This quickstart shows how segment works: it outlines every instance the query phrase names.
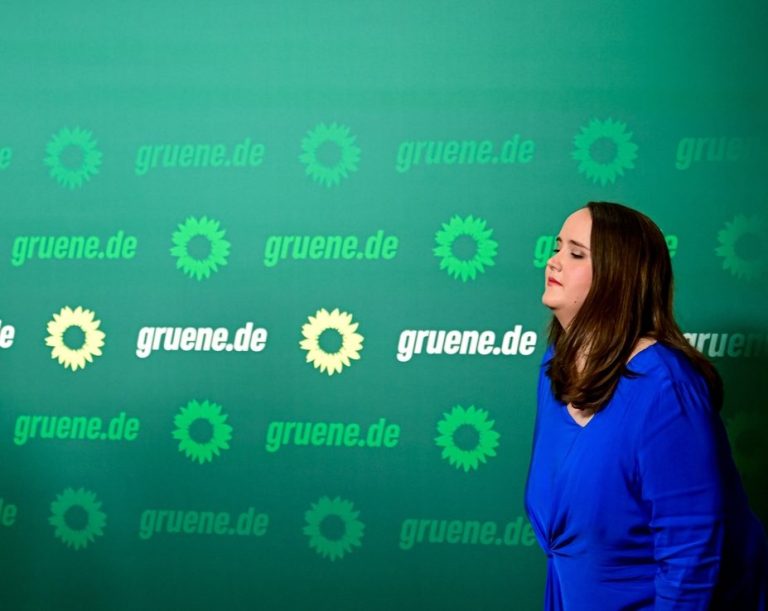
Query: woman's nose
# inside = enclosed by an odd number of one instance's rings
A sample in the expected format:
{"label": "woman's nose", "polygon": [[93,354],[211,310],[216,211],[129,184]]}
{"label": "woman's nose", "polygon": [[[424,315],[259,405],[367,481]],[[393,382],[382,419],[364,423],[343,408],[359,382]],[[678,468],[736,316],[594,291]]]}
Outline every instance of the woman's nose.
{"label": "woman's nose", "polygon": [[554,269],[558,268],[559,264],[556,258],[558,253],[553,253],[551,257],[548,259],[547,263],[547,267]]}

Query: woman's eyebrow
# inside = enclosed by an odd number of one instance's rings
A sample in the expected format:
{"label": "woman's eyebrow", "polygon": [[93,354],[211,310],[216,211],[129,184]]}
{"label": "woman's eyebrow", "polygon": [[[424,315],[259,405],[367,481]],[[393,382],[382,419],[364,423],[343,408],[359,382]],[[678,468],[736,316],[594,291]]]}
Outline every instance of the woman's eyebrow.
{"label": "woman's eyebrow", "polygon": [[[583,248],[587,250],[591,250],[589,248],[582,244],[574,240],[568,240],[568,242],[579,247]],[[562,242],[561,238],[558,235],[556,238],[556,242]]]}

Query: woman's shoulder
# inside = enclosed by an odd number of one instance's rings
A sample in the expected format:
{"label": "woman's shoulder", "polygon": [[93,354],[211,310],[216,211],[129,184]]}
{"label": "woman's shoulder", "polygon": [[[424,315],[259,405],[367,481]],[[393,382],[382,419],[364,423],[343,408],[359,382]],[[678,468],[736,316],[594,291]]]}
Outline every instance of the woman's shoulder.
{"label": "woman's shoulder", "polygon": [[646,388],[653,389],[659,393],[668,392],[671,387],[685,387],[691,393],[702,396],[709,396],[708,387],[704,375],[696,369],[686,354],[682,351],[658,341],[638,352],[628,363],[627,368],[630,373],[626,378],[628,384],[633,387],[642,386]]}
{"label": "woman's shoulder", "polygon": [[[648,342],[628,361],[627,368],[631,373],[627,378],[641,380],[647,383],[658,384],[663,381],[668,381],[676,383],[690,383],[698,386],[704,383],[704,377],[692,364],[687,356],[681,351],[660,341]],[[554,356],[554,344],[547,344],[541,360],[541,367],[545,368]]]}
{"label": "woman's shoulder", "polygon": [[700,376],[684,352],[660,341],[655,341],[635,354],[627,363],[627,367],[630,371],[642,373],[647,376],[667,378],[677,381],[684,381]]}

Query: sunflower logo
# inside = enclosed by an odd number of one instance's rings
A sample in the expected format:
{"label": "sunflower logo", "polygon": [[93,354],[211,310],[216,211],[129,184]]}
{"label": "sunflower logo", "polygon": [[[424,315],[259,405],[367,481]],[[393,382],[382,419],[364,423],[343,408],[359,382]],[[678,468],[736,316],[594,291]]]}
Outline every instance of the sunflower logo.
{"label": "sunflower logo", "polygon": [[[58,312],[53,314],[53,319],[47,323],[48,336],[45,340],[46,345],[52,348],[51,357],[57,359],[65,368],[69,367],[73,372],[80,368],[84,368],[88,362],[93,362],[93,357],[102,355],[101,348],[104,344],[105,333],[99,329],[100,321],[94,319],[94,312],[79,306],[74,310],[66,306]],[[78,334],[78,338],[66,340],[64,336],[72,331]],[[76,346],[67,345],[69,341],[78,341]]]}
{"label": "sunflower logo", "polygon": [[[493,430],[494,421],[487,419],[488,413],[471,405],[466,409],[457,404],[449,413],[444,413],[444,418],[438,422],[437,429],[441,436],[435,437],[436,445],[443,448],[441,456],[458,469],[463,468],[466,473],[471,469],[477,469],[480,463],[485,463],[488,457],[496,456],[495,449],[498,445],[499,434]],[[473,439],[466,439],[469,435]]]}
{"label": "sunflower logo", "polygon": [[78,550],[87,546],[98,536],[102,536],[104,527],[106,523],[106,516],[101,510],[101,503],[93,492],[80,488],[76,490],[67,487],[51,504],[51,515],[48,522],[54,527],[54,534],[68,546]]}
{"label": "sunflower logo", "polygon": [[190,400],[179,412],[174,418],[175,429],[172,434],[173,438],[179,440],[179,451],[185,453],[188,458],[201,464],[212,461],[214,456],[219,456],[221,451],[229,448],[229,441],[232,437],[232,427],[226,423],[228,416],[222,413],[220,405],[206,400],[201,402]]}
{"label": "sunflower logo", "polygon": [[361,150],[355,143],[356,138],[350,132],[348,127],[334,123],[328,124],[320,123],[307,133],[302,142],[302,153],[299,158],[306,166],[306,172],[313,180],[328,187],[337,185],[351,173],[357,170],[360,159]]}
{"label": "sunflower logo", "polygon": [[66,127],[58,131],[49,141],[46,146],[46,156],[43,163],[50,168],[50,176],[56,180],[61,185],[70,189],[79,188],[93,176],[97,174],[101,165],[102,154],[96,145],[91,132],[77,127],[70,129]]}
{"label": "sunflower logo", "polygon": [[[213,272],[218,271],[218,267],[226,265],[230,247],[230,243],[224,239],[225,230],[220,230],[219,222],[204,216],[200,218],[188,217],[184,223],[180,224],[172,236],[173,246],[170,251],[173,256],[177,257],[177,263],[176,267],[182,269],[185,274],[200,281],[204,278],[209,278]],[[193,243],[197,238],[202,238],[204,252],[195,257],[190,251],[191,246],[201,246]]]}
{"label": "sunflower logo", "polygon": [[[357,333],[358,323],[352,323],[352,315],[346,312],[342,312],[337,308],[330,312],[323,308],[316,312],[314,316],[308,316],[308,322],[302,326],[302,334],[304,339],[300,341],[300,347],[307,351],[306,362],[312,362],[315,368],[330,375],[342,372],[343,366],[350,366],[350,359],[360,359],[359,353],[362,348],[363,336]],[[335,336],[336,344],[335,349],[328,347],[324,348],[320,346],[321,340],[330,333]]]}
{"label": "sunflower logo", "polygon": [[363,535],[364,525],[358,518],[359,512],[354,510],[353,502],[336,497],[332,500],[324,495],[305,512],[306,525],[302,531],[309,537],[309,546],[315,550],[318,554],[333,561],[352,551],[353,546],[361,546],[361,540]]}
{"label": "sunflower logo", "polygon": [[[465,282],[469,279],[475,280],[478,273],[484,273],[486,266],[493,266],[497,250],[498,243],[491,239],[492,229],[486,229],[486,221],[480,218],[474,218],[471,214],[463,219],[459,215],[454,215],[447,224],[442,224],[443,229],[437,232],[435,236],[437,246],[433,251],[436,256],[441,258],[440,269],[446,269],[448,274]],[[467,237],[471,243],[471,252],[459,253],[457,241],[467,241]]]}
{"label": "sunflower logo", "polygon": [[718,232],[718,241],[720,245],[715,250],[716,254],[723,258],[723,268],[729,271],[738,278],[750,281],[759,279],[765,270],[766,262],[764,257],[747,259],[737,253],[737,245],[742,245],[744,236],[749,236],[754,239],[754,244],[762,244],[768,236],[763,219],[757,216],[748,217],[740,213],[730,222],[726,223],[726,227]]}
{"label": "sunflower logo", "polygon": [[637,145],[631,141],[632,133],[626,131],[626,125],[610,118],[604,121],[592,119],[587,127],[581,127],[581,131],[574,139],[575,149],[572,153],[572,157],[579,162],[578,171],[588,177],[595,183],[599,182],[603,187],[607,182],[614,183],[618,176],[624,176],[624,170],[634,168],[634,161],[637,157]]}

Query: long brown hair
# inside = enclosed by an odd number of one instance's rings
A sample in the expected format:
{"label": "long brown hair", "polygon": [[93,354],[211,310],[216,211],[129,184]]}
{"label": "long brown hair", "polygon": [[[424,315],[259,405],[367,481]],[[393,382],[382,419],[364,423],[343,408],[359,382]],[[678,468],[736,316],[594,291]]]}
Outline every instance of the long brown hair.
{"label": "long brown hair", "polygon": [[[549,324],[548,343],[554,346],[553,357],[546,371],[551,380],[553,392],[560,401],[572,404],[574,408],[600,410],[607,404],[614,392],[621,376],[638,377],[625,365],[639,338],[646,336],[683,353],[694,368],[706,379],[713,408],[719,412],[723,402],[723,386],[721,377],[710,361],[687,341],[674,318],[673,309],[673,273],[667,245],[662,232],[648,216],[621,204],[608,202],[589,202],[587,206],[592,218],[591,238],[592,282],[586,299],[570,323],[566,332],[554,315]],[[585,365],[579,373],[577,365],[580,354]]]}

